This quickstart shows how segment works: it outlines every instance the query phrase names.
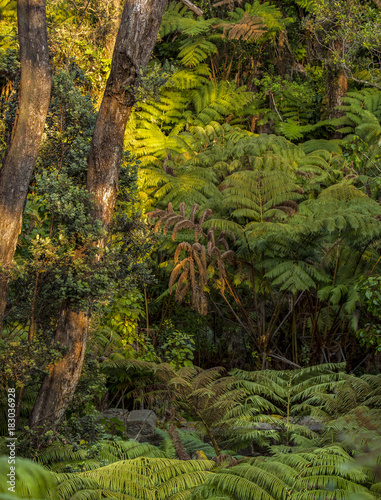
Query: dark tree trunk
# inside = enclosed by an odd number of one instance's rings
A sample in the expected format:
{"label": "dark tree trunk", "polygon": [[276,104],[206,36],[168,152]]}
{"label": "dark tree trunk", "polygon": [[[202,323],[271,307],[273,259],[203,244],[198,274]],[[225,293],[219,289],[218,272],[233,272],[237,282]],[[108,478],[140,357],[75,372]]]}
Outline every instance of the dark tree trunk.
{"label": "dark tree trunk", "polygon": [[13,128],[11,144],[2,169],[0,173],[0,262],[3,272],[0,276],[0,331],[2,325],[6,303],[8,284],[8,279],[7,275],[11,267],[22,222],[22,216],[30,180],[40,145],[50,99],[52,79],[47,40],[45,0],[17,0],[18,34],[20,49],[21,77],[17,114]]}
{"label": "dark tree trunk", "polygon": [[328,108],[328,114],[329,118],[336,118],[342,116],[343,112],[334,108],[342,105],[342,99],[346,96],[348,88],[348,79],[346,74],[343,69],[338,69],[334,67],[329,67],[327,75],[327,86]]}
{"label": "dark tree trunk", "polygon": [[[101,221],[104,228],[108,230],[112,220],[118,188],[119,171],[124,148],[124,134],[128,118],[135,101],[134,88],[140,68],[148,63],[155,43],[161,20],[167,0],[127,0],[124,9],[114,49],[111,71],[97,118],[90,151],[87,180],[87,189],[91,194],[94,202],[93,219]],[[68,352],[59,363],[59,368],[53,367],[43,382],[30,418],[30,426],[41,425],[45,428],[52,428],[60,419],[73,395],[81,373],[83,362],[90,316],[84,311],[77,312],[70,303],[64,302],[62,309],[56,339],[68,348]],[[99,241],[99,246],[103,247],[103,242]]]}
{"label": "dark tree trunk", "polygon": [[289,49],[289,45],[287,37],[287,32],[285,30],[280,32],[278,36],[277,55],[276,63],[275,63],[277,71],[283,79],[287,73],[288,75],[293,68],[294,59]]}

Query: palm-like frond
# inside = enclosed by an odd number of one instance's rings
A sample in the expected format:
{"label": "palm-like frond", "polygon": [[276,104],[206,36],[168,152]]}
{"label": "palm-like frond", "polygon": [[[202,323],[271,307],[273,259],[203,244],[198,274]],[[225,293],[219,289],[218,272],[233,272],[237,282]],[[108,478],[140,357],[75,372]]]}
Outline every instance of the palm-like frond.
{"label": "palm-like frond", "polygon": [[358,466],[350,470],[345,467],[350,463],[354,465],[354,460],[345,452],[340,447],[333,447],[327,448],[321,448],[309,453],[278,453],[274,457],[249,459],[231,469],[218,471],[207,478],[206,484],[198,490],[198,496],[194,495],[194,499],[208,498],[219,495],[234,499],[259,500],[314,499],[322,497],[328,500],[348,498],[351,493],[368,494],[367,488],[363,485],[367,480],[367,474],[364,468]]}
{"label": "palm-like frond", "polygon": [[72,498],[93,498],[112,497],[139,500],[156,500],[185,499],[190,497],[194,488],[203,483],[215,464],[213,461],[204,460],[196,461],[181,461],[170,459],[156,458],[138,458],[133,460],[125,460],[87,472],[56,475],[59,483],[58,489],[60,496],[63,500],[68,500]]}

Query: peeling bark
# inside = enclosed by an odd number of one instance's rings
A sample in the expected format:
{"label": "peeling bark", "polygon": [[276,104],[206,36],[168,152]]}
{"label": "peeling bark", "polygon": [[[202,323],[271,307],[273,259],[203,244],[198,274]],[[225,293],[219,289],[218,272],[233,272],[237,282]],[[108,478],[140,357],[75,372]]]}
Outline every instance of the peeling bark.
{"label": "peeling bark", "polygon": [[49,104],[52,81],[52,77],[47,40],[45,0],[17,0],[18,34],[20,48],[21,76],[17,114],[13,128],[11,144],[2,169],[0,173],[0,262],[3,272],[0,276],[0,331],[2,325],[6,303],[8,284],[8,274],[11,268],[18,238],[22,224],[22,216],[32,173],[39,149]]}
{"label": "peeling bark", "polygon": [[[134,88],[140,68],[148,63],[155,44],[161,20],[167,0],[127,0],[124,9],[114,49],[111,71],[97,118],[90,151],[87,180],[87,188],[93,199],[93,221],[100,221],[105,230],[109,229],[112,220],[118,188],[120,166],[124,149],[124,136],[126,124],[135,100]],[[77,311],[70,302],[65,302],[62,307],[56,338],[60,343],[68,348],[68,352],[56,366],[51,368],[49,375],[45,377],[30,418],[30,427],[40,425],[46,428],[52,428],[58,423],[73,395],[81,373],[86,345],[90,316],[87,311]],[[98,245],[102,247],[104,242],[100,241]]]}

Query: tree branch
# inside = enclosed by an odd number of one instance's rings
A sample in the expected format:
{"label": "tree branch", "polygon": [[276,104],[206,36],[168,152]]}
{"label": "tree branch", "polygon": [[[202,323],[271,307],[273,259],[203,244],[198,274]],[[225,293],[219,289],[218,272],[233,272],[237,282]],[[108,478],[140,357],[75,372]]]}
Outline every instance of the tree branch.
{"label": "tree branch", "polygon": [[181,0],[181,2],[185,5],[191,10],[198,16],[199,16],[203,15],[203,11],[200,9],[189,0]]}
{"label": "tree branch", "polygon": [[[358,83],[360,83],[368,85],[378,89],[379,90],[381,90],[381,86],[375,83],[369,81],[356,78],[352,76],[349,76],[348,78]],[[380,1],[380,10],[381,8],[381,1],[379,0],[376,1]],[[376,0],[372,0],[374,1]]]}

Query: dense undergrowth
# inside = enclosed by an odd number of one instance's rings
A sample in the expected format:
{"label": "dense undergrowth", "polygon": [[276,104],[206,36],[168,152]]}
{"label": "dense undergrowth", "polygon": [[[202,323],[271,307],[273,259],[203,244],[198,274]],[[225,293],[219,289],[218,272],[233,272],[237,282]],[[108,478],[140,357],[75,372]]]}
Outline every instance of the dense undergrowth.
{"label": "dense undergrowth", "polygon": [[[72,435],[72,444],[66,441],[68,434],[48,434],[44,445],[38,449],[24,448],[24,454],[33,457],[39,465],[21,458],[16,461],[16,477],[17,493],[20,497],[69,499],[73,498],[194,499],[338,499],[377,499],[380,491],[379,458],[381,444],[379,407],[381,386],[380,376],[365,375],[360,377],[345,373],[342,365],[322,365],[298,370],[245,372],[240,370],[227,374],[220,368],[206,370],[185,368],[175,371],[169,366],[135,361],[116,363],[115,367],[120,373],[133,371],[136,377],[144,373],[138,388],[133,389],[147,405],[161,415],[157,432],[160,444],[156,446],[126,439],[124,425],[113,426],[112,435],[106,433],[107,424],[100,416],[66,423],[78,432]],[[194,430],[176,430],[176,426],[184,424],[183,414],[193,421]],[[26,435],[18,437],[20,449],[27,442]],[[2,471],[9,467],[5,456],[2,460]]]}
{"label": "dense undergrowth", "polygon": [[[90,223],[91,201],[86,190],[87,159],[99,102],[111,64],[112,38],[121,2],[52,0],[48,5],[49,44],[54,71],[52,97],[39,156],[25,206],[22,229],[10,278],[8,302],[0,346],[0,428],[2,453],[7,454],[6,390],[11,387],[17,390],[17,493],[9,492],[7,484],[0,484],[0,498],[64,499],[321,500],[381,499],[380,424],[381,279],[379,274],[381,227],[381,144],[380,13],[375,0],[318,0],[195,2],[205,13],[197,17],[180,2],[168,3],[151,63],[140,73],[136,104],[128,122],[115,218],[100,261],[72,258],[78,245],[94,248],[100,229]],[[85,307],[93,314],[83,374],[61,425],[41,435],[27,425],[43,376],[66,352],[54,339],[60,305],[64,299]],[[10,143],[17,107],[19,72],[15,1],[1,0],[0,5],[0,152],[2,162]],[[158,446],[128,441],[122,424],[108,425],[101,412],[114,407],[126,409],[150,408],[159,415]],[[0,460],[1,478],[10,469],[6,457]]]}

